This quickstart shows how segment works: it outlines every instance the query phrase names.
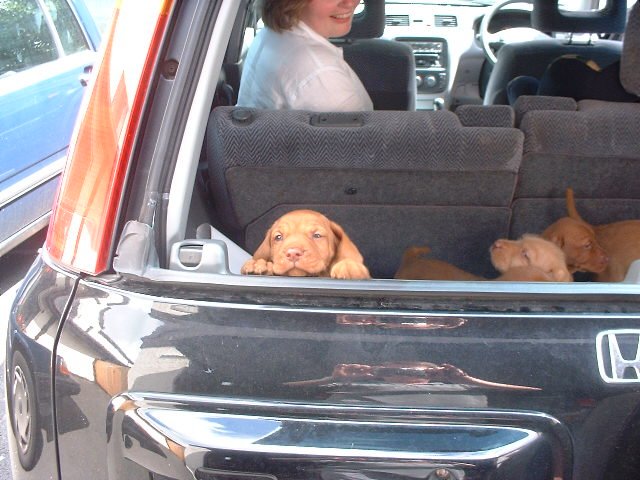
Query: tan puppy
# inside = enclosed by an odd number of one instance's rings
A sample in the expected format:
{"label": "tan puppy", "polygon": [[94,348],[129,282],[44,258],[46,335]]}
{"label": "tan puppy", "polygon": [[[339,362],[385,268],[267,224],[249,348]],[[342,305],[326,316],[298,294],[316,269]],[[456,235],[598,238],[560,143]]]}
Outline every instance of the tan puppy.
{"label": "tan puppy", "polygon": [[440,280],[485,280],[483,277],[477,276],[463,270],[445,261],[426,257],[432,250],[427,246],[414,246],[406,249],[402,258],[401,264],[394,277],[397,279],[402,279],[415,280],[419,279]]}
{"label": "tan puppy", "polygon": [[326,277],[344,279],[370,279],[369,271],[363,263],[363,258],[357,248],[340,226],[320,213],[310,210],[295,210],[280,217],[267,232],[264,240],[251,259],[244,264],[241,270],[242,274]]}
{"label": "tan puppy", "polygon": [[497,239],[490,248],[492,265],[508,279],[515,277],[519,279],[521,275],[539,278],[548,278],[552,281],[559,282],[569,282],[573,280],[572,276],[567,267],[563,251],[555,244],[536,235],[525,234],[519,240]]}
{"label": "tan puppy", "polygon": [[537,282],[541,281],[548,282],[553,282],[557,281],[552,274],[548,273],[537,267],[531,265],[527,266],[512,267],[503,273],[498,277],[493,280],[496,281],[510,281],[533,282]]}
{"label": "tan puppy", "polygon": [[546,228],[542,233],[542,237],[556,244],[564,251],[568,268],[572,272],[587,272],[602,273],[607,267],[609,259],[606,251],[596,238],[596,232],[594,227],[583,221],[577,213],[573,197],[573,192],[570,187],[566,192],[566,198],[568,210],[573,213],[573,218],[570,216],[561,218]]}
{"label": "tan puppy", "polygon": [[590,225],[584,221],[577,211],[572,189],[568,188],[566,194],[567,208],[569,217],[575,221],[592,228],[595,233],[595,240],[608,255],[608,262],[603,270],[596,272],[595,280],[602,282],[618,282],[624,279],[631,263],[635,260],[640,258],[640,220],[629,220],[594,226]]}
{"label": "tan puppy", "polygon": [[[490,249],[492,264],[502,275],[492,280],[499,281],[571,281],[572,277],[565,266],[562,251],[551,243],[534,236],[527,237],[516,241],[503,239],[497,240]],[[405,249],[400,267],[393,278],[400,279],[414,279],[474,281],[487,279],[463,270],[445,261],[426,257],[431,251],[428,246],[419,247],[415,246]]]}

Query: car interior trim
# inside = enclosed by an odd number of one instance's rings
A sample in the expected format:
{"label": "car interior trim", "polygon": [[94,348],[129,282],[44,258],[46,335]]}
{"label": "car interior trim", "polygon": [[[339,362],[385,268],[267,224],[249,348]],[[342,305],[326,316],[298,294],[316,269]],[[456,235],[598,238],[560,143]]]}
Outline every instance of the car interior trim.
{"label": "car interior trim", "polygon": [[200,77],[196,89],[177,157],[176,170],[188,173],[173,176],[171,186],[171,194],[167,205],[166,236],[166,251],[170,253],[172,244],[185,238],[187,217],[183,214],[192,196],[197,167],[197,162],[192,161],[199,156],[206,129],[208,116],[219,76],[208,73],[220,71],[224,59],[226,42],[222,40],[230,36],[240,4],[232,6],[229,2],[224,2],[217,16]]}
{"label": "car interior trim", "polygon": [[[364,295],[385,292],[396,294],[415,294],[436,296],[442,299],[442,295],[464,295],[469,297],[498,294],[516,298],[528,295],[532,298],[550,295],[591,298],[595,295],[618,299],[622,301],[627,297],[633,299],[638,295],[639,289],[636,285],[630,285],[622,283],[600,284],[586,282],[567,284],[511,282],[434,281],[424,280],[399,281],[395,280],[348,280],[282,277],[236,276],[203,274],[209,281],[199,280],[210,288],[215,285],[222,287],[233,287],[235,291],[268,288],[270,292],[284,294],[289,291],[296,295],[300,295],[302,291],[319,292],[341,296],[359,294]],[[312,307],[287,307],[283,305],[259,305],[228,302],[222,303],[214,301],[183,300],[179,298],[170,298],[174,303],[194,303],[198,305],[217,306],[242,310],[268,309],[299,311],[300,309],[317,311]],[[144,281],[164,281],[176,286],[178,277],[163,275],[166,270],[157,269],[152,272],[145,272]],[[114,293],[118,290],[107,283],[121,278],[107,275],[102,282],[100,276],[93,280],[86,279],[95,288]],[[336,313],[380,314],[380,311],[363,308],[353,309],[346,308],[328,309],[318,308],[317,312]],[[180,277],[185,284],[194,284],[196,274],[184,272]],[[409,315],[419,317],[426,313],[398,310],[393,315]],[[633,313],[612,313],[607,314],[622,319],[635,318]],[[554,312],[548,314],[550,319],[565,315],[569,318],[575,318],[575,314]],[[529,316],[532,313],[510,311],[504,317]],[[52,259],[42,252],[46,262],[50,264]],[[588,313],[580,314],[579,318],[590,318]],[[440,316],[439,312],[434,311],[427,314]],[[444,316],[458,317],[457,313]],[[384,310],[385,315],[393,310]],[[145,298],[145,294],[140,294],[140,298]],[[494,313],[485,314],[492,317]],[[229,281],[235,277],[236,281]]]}

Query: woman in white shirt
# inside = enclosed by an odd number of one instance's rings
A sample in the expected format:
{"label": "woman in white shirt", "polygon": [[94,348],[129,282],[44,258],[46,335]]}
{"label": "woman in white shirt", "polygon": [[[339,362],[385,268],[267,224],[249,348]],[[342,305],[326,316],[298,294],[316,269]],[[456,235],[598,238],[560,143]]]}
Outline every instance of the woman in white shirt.
{"label": "woman in white shirt", "polygon": [[372,101],[359,78],[343,58],[342,49],[331,44],[328,39],[346,35],[350,30],[354,11],[359,0],[263,0],[261,8],[263,21],[266,27],[254,39],[244,63],[237,106],[271,109],[289,109],[323,111],[361,111],[373,109]]}

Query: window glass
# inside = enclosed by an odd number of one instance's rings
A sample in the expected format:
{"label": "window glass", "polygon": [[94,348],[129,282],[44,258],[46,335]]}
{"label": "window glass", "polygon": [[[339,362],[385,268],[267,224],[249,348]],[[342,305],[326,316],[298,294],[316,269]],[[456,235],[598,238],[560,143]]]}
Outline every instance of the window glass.
{"label": "window glass", "polygon": [[45,19],[44,15],[35,0],[0,0],[0,76],[12,72],[18,72],[55,59],[57,55],[54,41]]}
{"label": "window glass", "polygon": [[70,54],[89,49],[87,43],[81,28],[74,14],[68,4],[62,0],[47,0],[46,4],[49,9],[52,18],[61,41],[64,50],[66,54]]}

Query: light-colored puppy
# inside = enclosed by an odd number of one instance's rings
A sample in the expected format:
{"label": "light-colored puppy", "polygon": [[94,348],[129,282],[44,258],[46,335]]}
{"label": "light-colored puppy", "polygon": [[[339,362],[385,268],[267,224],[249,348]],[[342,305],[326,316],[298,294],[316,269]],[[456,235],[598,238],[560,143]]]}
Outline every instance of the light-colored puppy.
{"label": "light-colored puppy", "polygon": [[549,281],[562,282],[571,282],[573,278],[567,267],[563,251],[555,244],[536,235],[526,234],[517,240],[497,239],[490,248],[492,265],[502,274],[506,275],[512,271],[505,279],[518,278],[522,275],[530,274],[539,278],[548,277]]}
{"label": "light-colored puppy", "polygon": [[371,277],[358,249],[339,225],[318,212],[310,210],[295,210],[284,215],[274,222],[267,232],[263,241],[250,260],[246,261],[241,270],[242,274],[326,277],[345,279],[367,279]]}
{"label": "light-colored puppy", "polygon": [[572,216],[563,217],[547,227],[542,233],[542,237],[553,242],[564,251],[568,267],[571,272],[588,272],[603,273],[609,264],[609,258],[605,250],[596,237],[596,231],[594,227],[583,221],[577,213],[573,196],[573,192],[570,187],[566,192],[567,207]]}

